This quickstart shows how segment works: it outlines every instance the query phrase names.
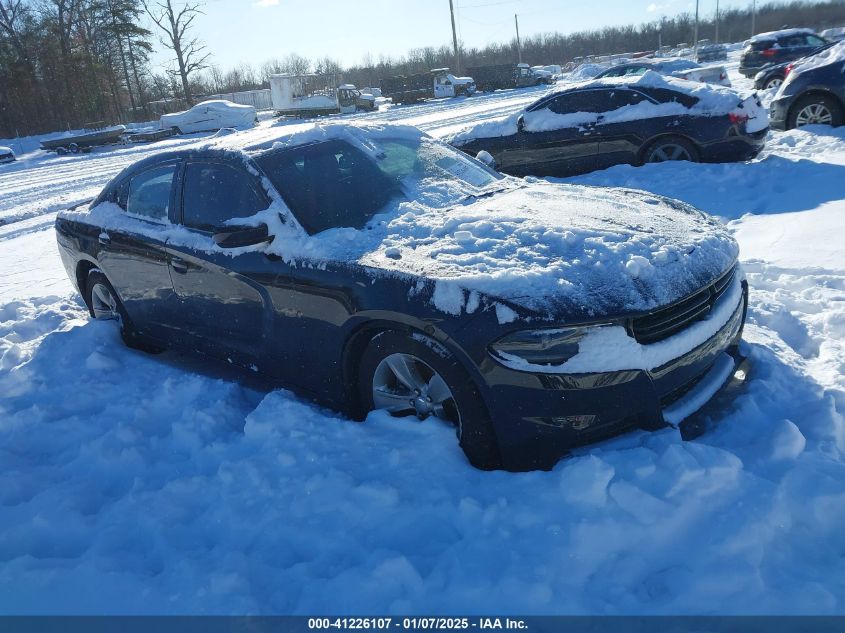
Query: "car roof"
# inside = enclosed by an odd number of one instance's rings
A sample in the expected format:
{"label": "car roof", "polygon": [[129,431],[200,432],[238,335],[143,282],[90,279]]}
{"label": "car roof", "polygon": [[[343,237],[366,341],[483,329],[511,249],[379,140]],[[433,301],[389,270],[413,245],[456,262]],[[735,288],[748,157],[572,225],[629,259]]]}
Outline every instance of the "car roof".
{"label": "car roof", "polygon": [[816,34],[813,29],[805,28],[791,28],[789,29],[785,29],[757,34],[751,37],[748,41],[753,43],[756,42],[775,40],[784,37],[801,34]]}

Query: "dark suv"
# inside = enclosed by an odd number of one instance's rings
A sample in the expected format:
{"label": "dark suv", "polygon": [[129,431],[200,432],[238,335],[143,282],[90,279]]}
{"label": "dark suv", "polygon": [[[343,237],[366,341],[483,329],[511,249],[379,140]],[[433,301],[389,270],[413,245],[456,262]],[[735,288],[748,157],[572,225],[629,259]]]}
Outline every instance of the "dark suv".
{"label": "dark suv", "polygon": [[845,124],[845,42],[841,42],[811,57],[796,63],[790,67],[785,80],[770,105],[770,124],[775,129],[791,129],[812,124],[837,126]]}
{"label": "dark suv", "polygon": [[740,59],[739,72],[746,77],[752,78],[765,67],[795,60],[810,54],[826,44],[826,40],[809,29],[788,29],[784,30],[759,34],[751,38],[743,51]]}

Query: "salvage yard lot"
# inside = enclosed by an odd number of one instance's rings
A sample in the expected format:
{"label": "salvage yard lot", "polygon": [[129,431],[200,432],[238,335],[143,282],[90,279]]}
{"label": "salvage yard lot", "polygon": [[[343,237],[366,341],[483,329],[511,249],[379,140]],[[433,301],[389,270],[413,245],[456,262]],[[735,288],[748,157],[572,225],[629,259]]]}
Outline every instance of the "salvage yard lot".
{"label": "salvage yard lot", "polygon": [[[360,425],[252,379],[172,353],[152,357],[123,347],[113,324],[91,322],[59,263],[52,226],[56,210],[91,197],[120,169],[146,155],[187,143],[180,139],[75,157],[34,157],[0,168],[0,557],[0,608],[4,613],[649,613],[845,613],[842,534],[845,519],[845,130],[820,127],[771,135],[764,153],[749,163],[700,165],[681,163],[621,166],[566,180],[583,184],[640,188],[684,200],[727,221],[738,239],[751,293],[745,348],[754,366],[744,392],[712,416],[714,428],[694,442],[681,442],[676,431],[636,432],[580,451],[547,473],[484,473],[470,468],[447,426],[398,420],[376,412]],[[479,118],[506,115],[536,99],[542,88],[390,109],[361,117],[411,123],[440,136]]]}

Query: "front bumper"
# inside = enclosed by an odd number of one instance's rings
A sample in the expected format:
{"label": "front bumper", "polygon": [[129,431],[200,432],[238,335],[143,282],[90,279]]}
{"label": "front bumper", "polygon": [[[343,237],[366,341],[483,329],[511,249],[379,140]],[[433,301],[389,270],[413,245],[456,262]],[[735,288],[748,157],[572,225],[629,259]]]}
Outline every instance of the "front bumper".
{"label": "front bumper", "polygon": [[793,100],[792,98],[773,100],[770,105],[769,118],[770,127],[779,130],[786,130],[788,117],[789,109]]}
{"label": "front bumper", "polygon": [[515,371],[500,365],[491,359],[481,368],[489,387],[488,396],[504,465],[509,470],[549,469],[572,448],[595,442],[635,429],[658,429],[668,425],[676,426],[706,403],[733,373],[737,360],[736,350],[741,336],[747,308],[747,284],[742,281],[742,299],[724,326],[708,340],[678,358],[652,370],[631,370],[586,374],[539,374]]}

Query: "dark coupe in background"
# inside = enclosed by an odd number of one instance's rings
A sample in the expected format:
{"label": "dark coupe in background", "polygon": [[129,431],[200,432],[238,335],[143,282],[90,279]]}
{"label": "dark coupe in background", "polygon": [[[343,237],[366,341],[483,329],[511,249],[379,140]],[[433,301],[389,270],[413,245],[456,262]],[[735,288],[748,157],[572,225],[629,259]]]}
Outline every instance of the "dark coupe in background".
{"label": "dark coupe in background", "polygon": [[[756,96],[745,102],[737,95],[735,112],[715,113],[693,109],[700,100],[685,90],[639,84],[636,77],[630,85],[619,83],[622,79],[597,80],[545,96],[526,108],[518,118],[515,132],[500,136],[473,138],[471,130],[451,141],[454,146],[474,156],[483,151],[492,155],[497,170],[516,176],[567,176],[625,163],[637,165],[652,162],[678,161],[724,162],[745,160],[756,156],[764,146],[768,128],[765,122],[752,132],[748,132],[749,114],[766,117]],[[689,112],[663,115],[653,109],[619,122],[612,119],[613,112],[627,106],[668,104],[677,103]],[[564,116],[560,128],[531,131],[529,118],[550,120],[550,115],[573,115],[586,112],[586,118],[571,122]]]}

